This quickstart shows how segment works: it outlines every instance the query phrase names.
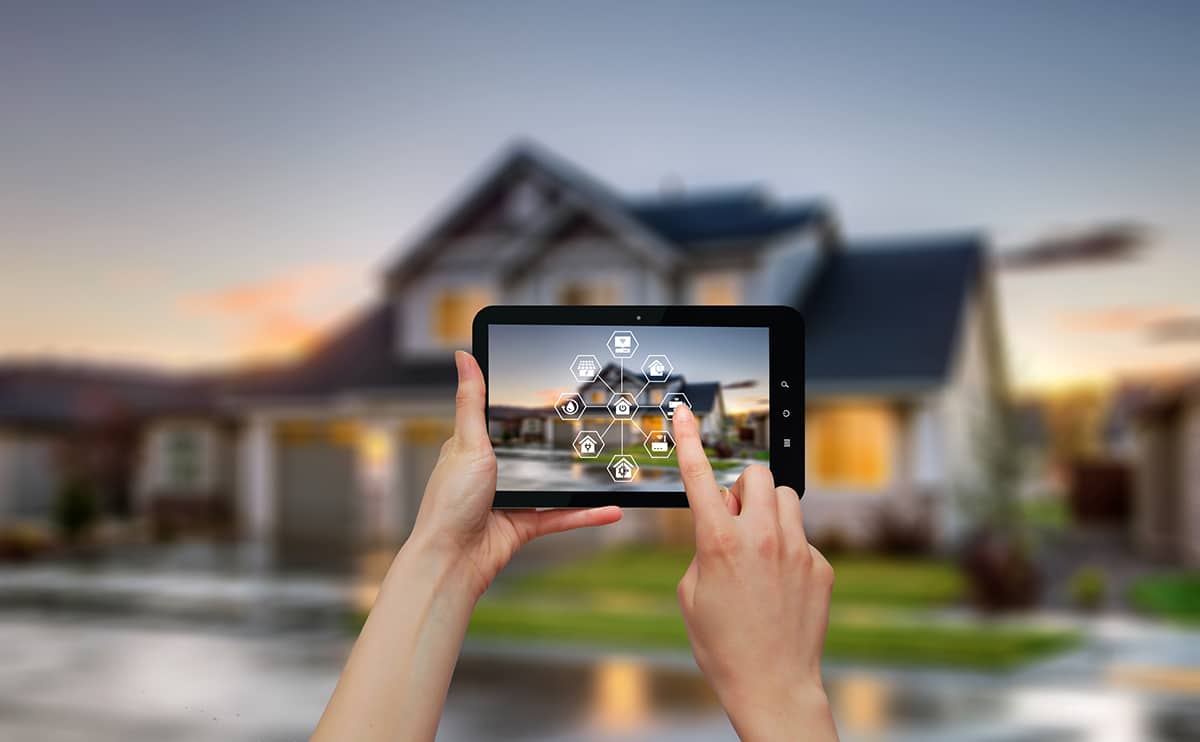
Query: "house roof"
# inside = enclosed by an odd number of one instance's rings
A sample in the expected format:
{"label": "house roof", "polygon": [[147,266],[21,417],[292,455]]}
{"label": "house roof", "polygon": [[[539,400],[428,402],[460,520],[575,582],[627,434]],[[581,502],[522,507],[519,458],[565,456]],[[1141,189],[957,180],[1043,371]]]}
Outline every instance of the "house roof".
{"label": "house roof", "polygon": [[985,263],[985,242],[980,235],[955,236],[852,244],[828,257],[827,265],[802,304],[806,325],[806,385],[814,391],[852,392],[917,391],[942,383],[950,370],[968,295],[976,287]]}
{"label": "house roof", "polygon": [[245,397],[318,397],[349,391],[389,390],[393,392],[418,391],[432,387],[452,388],[457,377],[452,357],[447,353],[437,359],[427,360],[400,359],[395,352],[395,311],[388,302],[380,302],[353,317],[344,327],[330,335],[328,340],[299,362],[259,377],[252,382],[240,385],[233,393]]}
{"label": "house roof", "polygon": [[45,361],[10,362],[0,367],[0,425],[51,427],[93,425],[165,415],[212,414],[216,409],[216,391],[223,380],[218,376],[179,375],[134,368]]}
{"label": "house roof", "polygon": [[[706,252],[758,249],[780,235],[805,227],[829,225],[833,220],[832,209],[821,199],[777,205],[761,187],[726,188],[648,197],[625,196],[565,159],[532,142],[518,141],[508,147],[426,230],[408,244],[388,272],[389,279],[397,286],[415,274],[440,249],[442,240],[466,216],[509,182],[514,174],[534,170],[573,194],[564,210],[585,213],[630,238],[631,246],[643,251],[653,262],[671,266],[680,259]],[[541,222],[530,225],[530,231],[515,238],[540,242],[538,232],[549,227]],[[517,253],[516,264],[528,262],[530,245]]]}
{"label": "house roof", "polygon": [[717,398],[720,391],[720,384],[717,382],[685,383],[680,391],[686,396],[692,410],[699,414],[707,414],[714,410]]}
{"label": "house roof", "polygon": [[695,253],[706,248],[727,249],[734,245],[743,247],[760,245],[764,241],[787,231],[824,222],[831,218],[829,209],[823,201],[815,200],[783,204],[774,203],[762,188],[746,188],[713,190],[628,200],[625,204],[632,214],[661,237],[687,253]]}

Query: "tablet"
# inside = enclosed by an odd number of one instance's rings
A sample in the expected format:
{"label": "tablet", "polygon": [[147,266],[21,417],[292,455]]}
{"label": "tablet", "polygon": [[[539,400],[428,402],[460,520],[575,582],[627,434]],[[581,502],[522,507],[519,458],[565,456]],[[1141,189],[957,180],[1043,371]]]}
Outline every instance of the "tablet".
{"label": "tablet", "polygon": [[804,336],[801,315],[789,307],[493,306],[479,311],[473,323],[473,350],[486,378],[488,426],[499,466],[495,507],[591,507],[612,504],[628,507],[687,507],[687,502],[677,465],[670,419],[679,405],[688,405],[695,416],[719,485],[731,485],[748,464],[768,464],[777,484],[804,490]]}

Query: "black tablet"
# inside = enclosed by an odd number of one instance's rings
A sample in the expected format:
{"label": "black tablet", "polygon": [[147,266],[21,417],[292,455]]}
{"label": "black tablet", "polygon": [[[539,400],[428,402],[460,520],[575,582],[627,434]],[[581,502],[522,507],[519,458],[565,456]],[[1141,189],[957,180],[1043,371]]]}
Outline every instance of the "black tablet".
{"label": "black tablet", "polygon": [[801,315],[789,307],[492,306],[479,311],[473,322],[473,351],[487,380],[488,426],[499,466],[495,507],[588,507],[612,504],[628,507],[687,507],[677,465],[670,421],[679,405],[688,405],[696,416],[718,483],[729,486],[751,462],[768,464],[777,483],[804,492],[804,336]]}

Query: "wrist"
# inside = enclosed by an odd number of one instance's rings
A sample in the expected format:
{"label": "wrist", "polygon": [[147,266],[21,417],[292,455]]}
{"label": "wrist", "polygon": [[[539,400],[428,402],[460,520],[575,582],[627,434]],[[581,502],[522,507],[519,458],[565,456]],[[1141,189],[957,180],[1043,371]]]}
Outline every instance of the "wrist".
{"label": "wrist", "polygon": [[778,688],[765,692],[735,694],[723,705],[740,739],[744,742],[771,742],[782,739],[837,740],[829,701],[820,683]]}
{"label": "wrist", "polygon": [[459,547],[414,533],[397,554],[389,571],[389,577],[394,573],[401,575],[419,573],[427,584],[431,585],[438,594],[457,600],[466,600],[473,606],[487,586],[475,565]]}

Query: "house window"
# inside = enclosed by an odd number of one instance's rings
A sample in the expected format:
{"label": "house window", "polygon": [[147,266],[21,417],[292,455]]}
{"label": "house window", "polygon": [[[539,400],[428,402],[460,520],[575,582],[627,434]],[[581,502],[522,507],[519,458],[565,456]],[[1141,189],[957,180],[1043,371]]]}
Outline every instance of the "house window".
{"label": "house window", "polygon": [[590,404],[604,405],[606,402],[606,394],[604,390],[593,390],[590,394]]}
{"label": "house window", "polygon": [[432,327],[435,340],[443,345],[450,346],[470,343],[473,318],[478,311],[490,303],[491,296],[489,291],[479,288],[456,288],[443,290],[437,297],[433,308]]}
{"label": "house window", "polygon": [[741,280],[739,274],[727,273],[701,275],[696,278],[693,291],[696,305],[737,305],[741,303]]}
{"label": "house window", "polygon": [[617,286],[611,283],[597,282],[569,281],[561,287],[558,293],[558,303],[564,305],[582,306],[587,305],[603,305],[620,303],[620,296]]}
{"label": "house window", "polygon": [[880,489],[891,481],[892,476],[895,428],[891,411],[884,406],[867,404],[841,404],[808,411],[806,422],[806,438],[808,450],[808,475],[815,484],[834,487]]}
{"label": "house window", "polygon": [[171,489],[190,490],[196,487],[200,481],[201,459],[201,449],[198,432],[191,430],[176,430],[168,432],[166,440],[166,469],[168,484]]}
{"label": "house window", "polygon": [[660,388],[650,389],[649,396],[650,402],[656,405],[660,405],[664,399],[665,391]]}

